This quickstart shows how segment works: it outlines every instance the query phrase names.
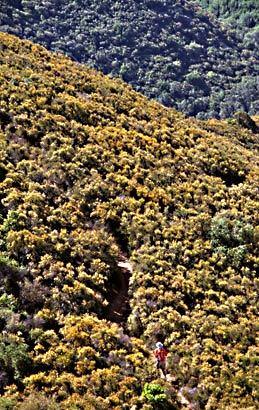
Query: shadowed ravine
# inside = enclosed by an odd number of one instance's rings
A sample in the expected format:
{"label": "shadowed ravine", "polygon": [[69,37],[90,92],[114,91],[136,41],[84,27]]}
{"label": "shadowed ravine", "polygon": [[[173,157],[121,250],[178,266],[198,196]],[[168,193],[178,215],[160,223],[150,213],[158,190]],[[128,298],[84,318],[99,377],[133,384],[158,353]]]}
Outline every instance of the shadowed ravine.
{"label": "shadowed ravine", "polygon": [[128,297],[129,282],[132,271],[132,267],[130,263],[127,259],[123,258],[118,264],[118,269],[115,273],[114,278],[108,299],[109,304],[105,313],[105,317],[109,320],[113,322],[120,323],[125,323],[130,312],[129,298]]}

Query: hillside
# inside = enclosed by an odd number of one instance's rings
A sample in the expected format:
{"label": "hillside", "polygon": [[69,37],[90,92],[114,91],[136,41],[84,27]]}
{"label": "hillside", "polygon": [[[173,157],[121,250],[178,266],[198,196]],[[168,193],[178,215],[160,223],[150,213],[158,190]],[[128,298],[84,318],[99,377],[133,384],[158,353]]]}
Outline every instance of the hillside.
{"label": "hillside", "polygon": [[244,43],[253,47],[258,43],[259,19],[259,3],[254,0],[242,0],[244,1],[234,0],[231,1],[227,0],[198,0],[198,3],[206,10],[208,10],[214,14],[218,18],[236,28],[239,32],[245,36],[245,40]]}
{"label": "hillside", "polygon": [[[147,99],[122,82],[110,78],[60,55],[51,54],[42,47],[6,34],[0,34],[0,225],[0,409],[62,409],[139,410],[186,409],[178,392],[185,391],[194,408],[214,410],[256,409],[256,270],[258,266],[258,213],[258,134],[239,126],[235,120],[228,121],[186,119],[183,115]],[[162,380],[155,368],[151,353],[157,340],[163,341],[170,351],[168,365],[171,380]],[[119,311],[125,297],[129,306]]]}
{"label": "hillside", "polygon": [[140,2],[133,0],[124,1],[54,0],[39,2],[35,0],[0,0],[0,30],[40,43],[50,49],[64,52],[77,61],[85,63],[115,77],[119,76],[149,97],[156,99],[167,106],[172,106],[189,115],[201,118],[230,118],[236,111],[243,110],[253,115],[258,112],[258,85],[256,81],[257,68],[256,63],[256,41],[251,40],[246,47],[234,30],[228,30],[213,18],[205,13],[195,3],[181,0],[144,0]]}

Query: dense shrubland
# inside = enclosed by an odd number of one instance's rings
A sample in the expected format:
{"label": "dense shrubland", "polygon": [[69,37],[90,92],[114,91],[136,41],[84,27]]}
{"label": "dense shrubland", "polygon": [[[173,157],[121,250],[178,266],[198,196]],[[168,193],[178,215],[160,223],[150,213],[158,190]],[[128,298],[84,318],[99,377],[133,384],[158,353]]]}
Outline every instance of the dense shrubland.
{"label": "dense shrubland", "polygon": [[[209,120],[205,122],[186,118],[181,114],[148,100],[120,81],[115,81],[62,56],[51,54],[41,47],[5,34],[0,34],[0,235],[0,393],[0,407],[6,409],[132,409],[184,409],[176,392],[183,386],[197,386],[196,400],[202,408],[209,410],[246,408],[255,409],[256,397],[255,375],[256,363],[256,270],[258,266],[257,184],[258,176],[258,135],[234,121]],[[118,275],[118,262],[123,252],[134,267],[129,288],[131,312],[126,323],[111,323],[107,314],[112,286]],[[159,378],[150,356],[154,343],[159,339],[170,349],[169,370],[176,380],[169,383]]]}
{"label": "dense shrubland", "polygon": [[40,43],[50,49],[64,52],[76,60],[87,64],[115,77],[119,76],[138,90],[168,106],[172,106],[187,114],[201,118],[219,117],[224,118],[231,117],[235,111],[242,110],[254,115],[258,110],[258,86],[256,80],[256,46],[258,42],[250,32],[245,40],[231,28],[225,28],[193,2],[178,0],[145,0],[141,2],[133,0],[124,1],[52,0],[43,2],[22,0],[9,1],[1,0],[0,21],[0,30]]}

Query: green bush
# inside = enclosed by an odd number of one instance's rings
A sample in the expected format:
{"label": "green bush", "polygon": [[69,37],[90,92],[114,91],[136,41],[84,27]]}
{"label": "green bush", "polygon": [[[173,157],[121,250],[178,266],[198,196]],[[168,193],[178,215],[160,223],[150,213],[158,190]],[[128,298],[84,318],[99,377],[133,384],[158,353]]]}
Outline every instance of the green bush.
{"label": "green bush", "polygon": [[226,217],[219,217],[217,216],[212,219],[210,234],[211,241],[213,249],[216,253],[222,254],[226,255],[228,261],[236,267],[240,267],[244,260],[248,251],[248,246],[252,243],[253,239],[253,227],[249,224],[245,224],[244,222],[237,220],[232,220]]}
{"label": "green bush", "polygon": [[253,227],[251,224],[238,220],[233,220],[227,217],[215,216],[212,220],[211,224],[210,237],[214,248],[220,246],[231,248],[238,246],[247,244],[253,242]]}
{"label": "green bush", "polygon": [[24,374],[27,371],[30,364],[30,360],[28,350],[28,346],[24,343],[20,337],[13,335],[4,335],[0,337],[0,363],[1,369],[8,375],[9,381],[15,380],[16,382],[21,381]]}
{"label": "green bush", "polygon": [[16,402],[15,399],[9,398],[1,398],[0,396],[0,409],[3,410],[14,410]]}
{"label": "green bush", "polygon": [[146,383],[143,390],[142,394],[147,400],[149,402],[153,404],[163,404],[166,402],[167,398],[167,396],[163,387],[158,384]]}

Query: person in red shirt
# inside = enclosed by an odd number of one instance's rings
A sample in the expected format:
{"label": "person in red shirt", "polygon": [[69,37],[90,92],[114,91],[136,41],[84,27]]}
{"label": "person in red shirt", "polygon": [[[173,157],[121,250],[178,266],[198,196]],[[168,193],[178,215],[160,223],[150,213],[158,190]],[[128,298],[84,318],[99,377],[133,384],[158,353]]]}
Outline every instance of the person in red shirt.
{"label": "person in red shirt", "polygon": [[167,372],[166,367],[166,359],[169,352],[168,351],[163,345],[161,342],[157,342],[156,344],[156,348],[154,351],[154,355],[156,359],[156,367],[157,369],[161,369],[163,375],[166,376]]}

